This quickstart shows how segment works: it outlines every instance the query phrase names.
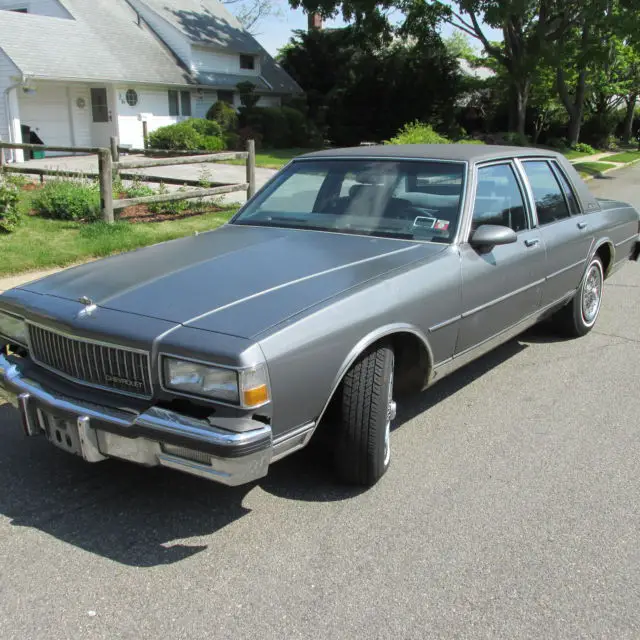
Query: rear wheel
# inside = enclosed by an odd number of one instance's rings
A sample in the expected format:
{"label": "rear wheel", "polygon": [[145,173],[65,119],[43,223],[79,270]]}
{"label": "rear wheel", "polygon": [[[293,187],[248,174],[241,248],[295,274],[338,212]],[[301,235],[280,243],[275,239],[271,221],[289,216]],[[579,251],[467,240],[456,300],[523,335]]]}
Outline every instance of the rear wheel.
{"label": "rear wheel", "polygon": [[585,273],[581,284],[576,294],[571,302],[557,313],[555,317],[556,324],[563,333],[570,337],[580,337],[586,335],[595,326],[600,310],[602,299],[604,283],[604,272],[601,259],[596,255],[590,263]]}
{"label": "rear wheel", "polygon": [[344,377],[342,389],[335,461],[339,477],[347,483],[368,486],[374,485],[384,474],[389,466],[391,454],[390,441],[390,428],[396,412],[396,405],[392,398],[393,382],[394,355],[392,349],[386,345],[372,348],[363,354]]}

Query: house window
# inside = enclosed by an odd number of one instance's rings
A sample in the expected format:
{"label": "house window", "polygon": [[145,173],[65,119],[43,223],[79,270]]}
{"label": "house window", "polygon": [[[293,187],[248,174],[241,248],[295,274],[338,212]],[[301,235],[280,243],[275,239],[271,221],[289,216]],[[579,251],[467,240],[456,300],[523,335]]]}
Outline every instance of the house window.
{"label": "house window", "polygon": [[138,104],[138,95],[136,91],[132,89],[128,89],[126,93],[126,101],[129,106],[134,107]]}
{"label": "house window", "polygon": [[234,105],[234,91],[222,91],[217,91],[217,97],[219,101],[229,103],[227,104]]}
{"label": "house window", "polygon": [[188,91],[181,91],[181,110],[183,116],[192,116],[191,97],[191,93]]}
{"label": "house window", "polygon": [[168,90],[169,110],[169,116],[192,116],[191,98],[191,95],[189,91],[183,91],[179,92],[175,90]]}
{"label": "house window", "polygon": [[255,60],[254,56],[250,55],[240,54],[240,68],[246,70],[255,70]]}
{"label": "house window", "polygon": [[92,114],[94,124],[95,123],[104,123],[109,122],[109,112],[107,91],[106,88],[91,88],[90,92],[91,96]]}

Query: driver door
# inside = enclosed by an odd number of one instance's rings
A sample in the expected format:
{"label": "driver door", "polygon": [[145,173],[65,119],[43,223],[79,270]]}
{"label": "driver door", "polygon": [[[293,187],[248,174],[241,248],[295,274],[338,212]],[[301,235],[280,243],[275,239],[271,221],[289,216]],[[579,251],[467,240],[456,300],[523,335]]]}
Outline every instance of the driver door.
{"label": "driver door", "polygon": [[460,356],[512,327],[537,311],[540,307],[546,271],[546,252],[542,236],[537,229],[532,228],[531,215],[521,180],[513,163],[508,161],[480,166],[477,170],[477,184],[474,203],[471,233],[482,224],[507,225],[517,233],[517,242],[495,247],[484,253],[467,243],[461,244],[462,294],[462,312],[455,356]]}

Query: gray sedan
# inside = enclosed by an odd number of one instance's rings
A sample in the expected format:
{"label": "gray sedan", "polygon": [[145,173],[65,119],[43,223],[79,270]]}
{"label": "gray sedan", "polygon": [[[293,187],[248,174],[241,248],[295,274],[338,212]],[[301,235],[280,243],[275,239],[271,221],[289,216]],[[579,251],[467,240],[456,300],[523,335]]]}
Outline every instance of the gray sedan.
{"label": "gray sedan", "polygon": [[0,385],[15,399],[26,435],[47,437],[52,444],[93,463],[112,457],[150,466],[162,465],[230,485],[244,484],[266,475],[270,464],[322,438],[341,481],[371,486],[386,472],[391,459],[390,427],[403,394],[418,392],[546,317],[567,337],[581,337],[597,322],[605,279],[640,253],[639,213],[625,203],[595,199],[564,156],[541,150],[474,145],[368,147],[306,154],[287,165],[221,229],[76,267],[0,295]]}

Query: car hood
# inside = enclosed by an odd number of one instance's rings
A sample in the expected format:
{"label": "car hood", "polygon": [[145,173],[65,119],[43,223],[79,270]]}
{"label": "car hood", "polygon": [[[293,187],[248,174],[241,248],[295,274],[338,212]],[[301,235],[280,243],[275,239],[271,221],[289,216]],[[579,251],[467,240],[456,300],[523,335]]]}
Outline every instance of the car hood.
{"label": "car hood", "polygon": [[286,229],[227,225],[218,230],[157,245],[72,268],[20,287],[32,292],[76,301],[85,298],[101,308],[149,317],[206,330],[249,338],[306,309],[380,275],[443,251],[444,246],[381,238]]}

